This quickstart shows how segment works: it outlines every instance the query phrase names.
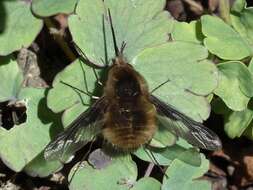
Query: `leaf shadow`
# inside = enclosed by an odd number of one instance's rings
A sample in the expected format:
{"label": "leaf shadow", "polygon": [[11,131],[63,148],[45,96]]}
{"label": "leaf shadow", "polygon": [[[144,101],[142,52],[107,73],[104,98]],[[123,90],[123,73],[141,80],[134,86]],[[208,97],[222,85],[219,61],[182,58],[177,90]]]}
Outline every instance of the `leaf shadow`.
{"label": "leaf shadow", "polygon": [[45,96],[39,101],[38,108],[38,117],[44,125],[45,124],[51,123],[50,127],[49,128],[49,132],[51,139],[58,133],[64,129],[62,124],[61,121],[61,117],[62,113],[55,113],[47,107],[47,102],[46,98],[48,94],[49,89],[48,88],[45,92]]}
{"label": "leaf shadow", "polygon": [[5,1],[7,0],[4,0],[0,1],[0,36],[5,30],[7,17],[7,13],[4,5],[4,1]]}

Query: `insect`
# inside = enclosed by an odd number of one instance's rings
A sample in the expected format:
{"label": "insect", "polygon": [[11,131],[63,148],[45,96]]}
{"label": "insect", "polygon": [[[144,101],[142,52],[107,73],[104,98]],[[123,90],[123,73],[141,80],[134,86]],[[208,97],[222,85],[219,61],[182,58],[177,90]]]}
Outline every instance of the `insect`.
{"label": "insect", "polygon": [[87,143],[87,139],[83,138],[86,129],[89,128],[91,130],[97,128],[104,139],[114,147],[123,151],[130,151],[138,149],[141,146],[149,143],[157,129],[157,122],[161,117],[165,117],[173,125],[165,127],[175,135],[183,138],[193,145],[203,149],[214,150],[221,148],[221,143],[217,135],[212,131],[204,126],[200,123],[195,121],[153,95],[149,93],[148,86],[145,80],[125,59],[123,55],[124,47],[127,45],[123,42],[120,50],[118,49],[110,11],[108,12],[115,52],[115,57],[112,64],[109,69],[108,75],[102,96],[91,106],[89,110],[81,114],[77,119],[72,122],[66,130],[56,136],[54,140],[48,144],[44,152],[45,159],[60,159],[66,155],[73,154]]}

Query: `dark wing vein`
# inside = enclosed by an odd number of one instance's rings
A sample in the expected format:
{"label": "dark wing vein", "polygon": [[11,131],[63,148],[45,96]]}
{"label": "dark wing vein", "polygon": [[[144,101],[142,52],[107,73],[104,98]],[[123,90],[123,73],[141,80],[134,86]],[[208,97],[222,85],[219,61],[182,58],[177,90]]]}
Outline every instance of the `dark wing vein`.
{"label": "dark wing vein", "polygon": [[56,136],[54,140],[47,145],[44,151],[44,156],[46,160],[59,160],[63,162],[67,162],[72,155],[86,144],[93,139],[96,134],[99,133],[102,122],[102,113],[105,106],[105,102],[103,97],[98,100],[86,111],[79,115],[79,117],[72,122],[65,131],[63,131]]}
{"label": "dark wing vein", "polygon": [[[221,142],[218,136],[212,131],[206,127],[202,124],[193,120],[187,116],[181,113],[171,106],[163,102],[156,97],[152,95],[151,95],[150,99],[157,109],[158,115],[157,117],[162,124],[173,133],[176,135],[181,137],[186,140],[191,144],[200,148],[206,149],[209,150],[216,150],[221,148],[222,147]],[[165,117],[167,122],[162,121],[162,117],[166,116]]]}

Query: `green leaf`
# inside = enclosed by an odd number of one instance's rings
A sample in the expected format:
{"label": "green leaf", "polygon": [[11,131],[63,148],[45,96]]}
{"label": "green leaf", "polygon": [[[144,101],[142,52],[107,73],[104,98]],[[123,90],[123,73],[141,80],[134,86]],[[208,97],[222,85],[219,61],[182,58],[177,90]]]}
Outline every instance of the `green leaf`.
{"label": "green leaf", "polygon": [[77,60],[68,66],[61,72],[56,76],[53,82],[53,89],[50,90],[47,99],[48,107],[57,113],[71,107],[76,104],[81,104],[84,106],[80,106],[80,111],[85,111],[89,107],[90,103],[90,96],[83,93],[88,93],[93,94],[96,86],[96,78],[94,74],[93,69],[79,60]]}
{"label": "green leaf", "polygon": [[133,190],[148,190],[146,189],[151,190],[160,190],[161,188],[161,183],[155,179],[151,177],[144,177],[142,178],[136,182],[136,183],[133,188],[130,189]]}
{"label": "green leaf", "polygon": [[236,12],[240,12],[245,8],[247,4],[246,0],[236,0],[233,4],[232,8],[231,9],[231,10]]}
{"label": "green leaf", "polygon": [[204,37],[201,31],[201,26],[199,21],[193,21],[189,23],[183,22],[176,22],[174,23],[174,27],[172,33],[171,32],[172,38],[176,41],[182,41],[196,43],[202,43]]}
{"label": "green leaf", "polygon": [[[24,47],[28,47],[34,40],[40,31],[42,27],[42,20],[39,19],[33,16],[30,9],[30,5],[29,1],[11,0],[13,1],[3,1],[3,4],[5,11],[0,11],[0,18],[2,17],[6,19],[5,22],[6,23],[4,28],[0,28],[1,33],[0,34],[0,55],[6,55],[11,53]],[[7,17],[4,15],[8,15]]]}
{"label": "green leaf", "polygon": [[173,161],[173,160],[178,159],[188,164],[195,166],[199,166],[201,162],[200,155],[198,151],[194,148],[187,148],[183,147],[178,144],[175,145],[170,147],[166,149],[163,153],[163,155],[167,158],[168,158]]}
{"label": "green leaf", "polygon": [[178,190],[179,186],[181,190],[191,190],[196,189],[207,190],[211,190],[211,184],[207,181],[201,180],[197,180],[197,178],[201,177],[204,173],[208,171],[209,167],[209,163],[207,159],[205,159],[203,154],[202,153],[201,160],[201,165],[198,167],[187,164],[177,159],[173,161],[166,171],[168,178],[164,177],[162,186],[162,190]]}
{"label": "green leaf", "polygon": [[155,161],[153,158],[151,154],[149,153],[147,153],[147,151],[150,152],[150,149],[146,149],[146,150],[142,147],[141,147],[137,149],[133,154],[139,158],[140,159],[147,162],[151,162],[155,164],[158,164],[154,162],[158,162],[160,166],[161,165],[165,165],[165,166],[170,164],[171,162],[171,160],[170,159],[165,157],[162,153],[164,150],[165,149],[157,148],[152,148],[152,153],[155,159]]}
{"label": "green leaf", "polygon": [[79,103],[76,104],[69,108],[64,111],[62,117],[62,122],[64,127],[66,127],[72,122],[82,113],[89,107],[87,106],[85,106]]}
{"label": "green leaf", "polygon": [[247,106],[249,99],[249,98],[253,96],[253,87],[252,89],[253,82],[253,78],[247,67],[242,63],[237,61],[232,61],[228,62],[225,62],[217,65],[220,73],[220,80],[218,88],[213,92],[220,97],[230,109],[237,111],[241,111],[245,109]]}
{"label": "green leaf", "polygon": [[24,171],[29,175],[35,177],[46,177],[55,172],[60,170],[63,166],[63,164],[59,161],[58,160],[52,161],[45,160],[44,156],[44,152],[42,152],[38,155],[32,160],[27,164],[23,170]]}
{"label": "green leaf", "polygon": [[244,5],[240,5],[242,6],[240,12],[233,13],[232,11],[231,16],[231,18],[232,24],[236,31],[243,37],[245,41],[246,41],[250,44],[251,48],[253,44],[253,20],[252,22],[253,16],[253,7],[246,8],[246,7],[245,3]]}
{"label": "green leaf", "polygon": [[86,162],[82,163],[80,168],[76,171],[73,178],[72,176],[76,168],[74,167],[71,171],[69,175],[69,181],[72,178],[72,180],[69,187],[72,190],[94,189],[97,190],[126,190],[134,184],[137,178],[137,168],[136,164],[132,161],[130,156],[122,156],[124,157],[119,156],[112,159],[110,163],[105,167],[100,169],[96,169]]}
{"label": "green leaf", "polygon": [[1,78],[0,83],[0,102],[6,101],[11,99],[14,100],[16,99],[22,84],[23,78],[23,76],[20,70],[16,61],[14,61],[12,57],[8,56],[9,57],[0,57],[0,74]]}
{"label": "green leaf", "polygon": [[202,31],[206,38],[204,39],[204,43],[210,52],[225,60],[239,60],[249,56],[253,53],[248,43],[234,30],[228,25],[219,18],[218,17],[210,16],[206,15],[201,17]]}
{"label": "green leaf", "polygon": [[158,127],[157,131],[156,131],[154,136],[149,144],[150,146],[160,148],[164,148],[168,146],[174,145],[176,143],[177,137],[171,133],[168,129],[164,128],[162,124],[158,123],[157,122]]}
{"label": "green leaf", "polygon": [[8,131],[3,128],[0,132],[0,145],[3,149],[0,150],[0,157],[9,167],[15,171],[21,171],[24,167],[24,171],[30,175],[43,177],[47,176],[62,167],[62,163],[57,161],[51,162],[45,161],[43,154],[44,147],[46,146],[51,139],[49,135],[53,135],[60,126],[59,116],[52,113],[46,106],[45,97],[45,90],[43,89],[22,88],[23,77],[17,63],[10,57],[0,57],[0,75],[4,78],[0,82],[1,89],[0,92],[0,100],[3,101],[11,100],[24,101],[26,105],[27,113],[26,111],[27,121],[20,125],[16,125]]}
{"label": "green leaf", "polygon": [[[165,165],[169,165],[173,160],[178,159],[189,164],[196,166],[200,165],[200,160],[199,153],[196,149],[192,148],[185,148],[185,147],[178,144],[169,147],[163,148],[146,148],[144,151],[144,148],[140,148],[134,152],[134,155],[143,160],[149,162],[153,162],[154,164]],[[153,159],[152,155],[154,156],[155,160]],[[157,162],[159,163],[154,163]]]}
{"label": "green leaf", "polygon": [[243,133],[243,136],[247,137],[248,139],[253,140],[253,128],[252,121],[247,128]]}
{"label": "green leaf", "polygon": [[218,80],[218,71],[214,64],[205,60],[208,56],[207,51],[203,46],[197,44],[182,42],[172,42],[144,50],[139,56],[137,56],[133,62],[135,69],[141,73],[147,81],[151,92],[159,86],[161,86],[152,93],[165,102],[175,107],[182,112],[198,121],[202,121],[208,117],[210,112],[210,106],[205,96],[209,94],[216,88]]}
{"label": "green leaf", "polygon": [[53,114],[46,106],[45,95],[45,90],[43,89],[23,88],[18,95],[18,100],[23,100],[26,104],[26,112],[27,118],[26,122],[19,125],[16,125],[8,131],[7,130],[1,131],[0,146],[0,156],[3,161],[8,167],[17,172],[21,171],[24,167],[42,152],[51,139],[49,131],[55,132],[56,128],[61,126],[59,122],[59,116]]}
{"label": "green leaf", "polygon": [[225,115],[225,124],[224,129],[226,133],[229,137],[233,139],[233,138],[240,137],[244,132],[250,124],[253,118],[253,110],[249,108],[244,109],[246,110],[240,111],[236,111],[229,114]]}
{"label": "green leaf", "polygon": [[[168,34],[172,27],[172,19],[168,19],[168,12],[163,10],[165,4],[165,0],[159,0],[155,1],[151,0],[141,0],[137,1],[127,0],[120,0],[116,1],[112,0],[103,1],[99,0],[84,0],[78,4],[75,15],[70,16],[69,21],[69,27],[74,41],[82,50],[91,62],[97,65],[103,65],[108,61],[115,57],[114,47],[113,46],[112,33],[110,28],[107,10],[110,9],[114,29],[116,35],[117,45],[119,49],[124,41],[127,45],[124,49],[124,55],[129,62],[139,53],[145,48],[155,46],[163,43],[168,40]],[[103,30],[103,15],[104,16],[105,27]],[[108,57],[104,56],[107,52]]]}
{"label": "green leaf", "polygon": [[68,0],[64,2],[61,1],[63,0],[33,0],[32,3],[32,11],[37,15],[43,17],[47,17],[61,13],[69,14],[70,13],[74,12],[75,7],[78,1],[76,0]]}
{"label": "green leaf", "polygon": [[[62,119],[63,126],[66,127],[82,113],[86,111],[90,105],[90,100],[91,96],[83,93],[96,94],[95,89],[97,84],[96,81],[96,77],[92,68],[79,60],[77,60],[68,66],[62,71],[58,73],[53,82],[53,88],[49,92],[47,98],[47,104],[49,108],[55,112],[63,112]],[[93,138],[91,133],[94,130],[90,131],[81,130],[79,131],[83,133],[87,133],[88,136],[83,135],[83,138],[91,139]],[[70,157],[66,152],[66,156],[59,159],[65,160],[65,157]]]}

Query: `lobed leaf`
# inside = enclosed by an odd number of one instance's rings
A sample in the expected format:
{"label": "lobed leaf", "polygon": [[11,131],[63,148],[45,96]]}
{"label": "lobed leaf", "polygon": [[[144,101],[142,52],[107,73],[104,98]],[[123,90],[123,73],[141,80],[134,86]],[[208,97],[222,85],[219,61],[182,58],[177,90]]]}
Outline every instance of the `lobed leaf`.
{"label": "lobed leaf", "polygon": [[21,171],[21,170],[39,154],[43,151],[45,146],[49,143],[50,139],[50,134],[49,132],[52,127],[52,131],[56,131],[59,126],[59,117],[51,112],[46,106],[46,103],[44,97],[45,91],[44,89],[24,88],[20,92],[17,96],[18,100],[23,100],[26,104],[26,112],[27,118],[26,122],[19,125],[16,125],[8,131],[4,130],[0,131],[3,134],[0,140],[0,156],[3,161],[8,167],[17,172]]}
{"label": "lobed leaf", "polygon": [[[156,0],[158,1],[146,0],[133,1],[131,0],[120,0],[116,1],[110,0],[103,1],[99,0],[83,0],[77,7],[76,14],[69,17],[69,27],[74,41],[82,50],[91,62],[97,65],[102,66],[111,61],[111,59],[115,57],[111,30],[109,24],[108,14],[107,10],[110,9],[114,29],[116,34],[117,46],[120,48],[125,41],[126,45],[124,49],[124,55],[129,62],[139,53],[145,48],[164,43],[168,40],[168,34],[171,29],[172,20],[168,19],[168,12],[162,10],[165,4],[165,0]],[[104,27],[103,24],[103,19],[104,21]]]}
{"label": "lobed leaf", "polygon": [[49,91],[47,98],[47,103],[49,108],[56,112],[60,112],[71,107],[76,104],[82,104],[82,108],[81,110],[85,111],[89,107],[91,95],[83,94],[88,93],[93,94],[96,86],[96,78],[92,68],[81,61],[77,60],[68,66],[56,76],[53,82],[53,89]]}
{"label": "lobed leaf", "polygon": [[10,1],[3,1],[3,4],[5,11],[0,11],[0,22],[7,23],[0,26],[0,55],[7,55],[11,53],[24,47],[28,47],[35,39],[38,34],[42,28],[42,20],[39,19],[33,16],[30,9],[30,5],[29,1],[12,0]]}
{"label": "lobed leaf", "polygon": [[220,75],[220,79],[218,88],[214,91],[215,94],[222,98],[222,99],[229,108],[236,111],[241,111],[245,109],[246,108],[250,98],[253,94],[252,84],[253,86],[253,77],[246,66],[242,63],[237,61],[229,61],[231,62],[226,62],[218,64],[218,67]]}
{"label": "lobed leaf", "polygon": [[206,38],[204,39],[204,43],[210,52],[225,60],[240,60],[251,55],[252,55],[252,50],[248,42],[240,36],[240,34],[235,31],[235,30],[225,23],[220,19],[220,18],[212,16],[206,15],[201,17],[202,31]]}
{"label": "lobed leaf", "polygon": [[[81,167],[74,173],[75,169],[73,167],[69,175],[69,180],[72,178],[71,182],[69,188],[72,190],[94,189],[99,190],[128,190],[130,185],[131,187],[135,182],[137,178],[137,168],[135,162],[132,161],[130,156],[124,156],[122,157],[113,158],[109,164],[105,167],[100,169],[95,169],[87,162],[82,163]],[[72,179],[73,174],[75,175]]]}
{"label": "lobed leaf", "polygon": [[251,49],[252,49],[253,39],[252,34],[253,36],[253,28],[252,30],[253,24],[253,20],[252,22],[253,16],[253,7],[246,8],[246,1],[241,1],[243,0],[238,1],[238,0],[235,3],[233,9],[235,11],[231,13],[231,18],[232,24],[235,29],[243,38],[246,41],[250,44]]}
{"label": "lobed leaf", "polygon": [[[207,51],[203,46],[196,44],[184,42],[170,42],[162,45],[147,49],[137,56],[133,62],[135,67],[144,77],[147,81],[151,92],[156,89],[153,94],[160,98],[165,102],[175,107],[182,112],[198,121],[202,121],[208,117],[210,112],[210,106],[207,100],[203,95],[208,95],[216,88],[218,80],[218,73],[215,65],[210,62],[203,60],[207,58]],[[156,87],[160,87],[157,90]]]}
{"label": "lobed leaf", "polygon": [[229,137],[233,139],[233,138],[240,137],[245,131],[249,126],[253,118],[253,112],[252,108],[246,108],[245,110],[241,111],[236,111],[229,114],[225,115],[225,122],[224,129],[226,133]]}
{"label": "lobed leaf", "polygon": [[197,180],[197,178],[201,177],[204,173],[208,171],[209,167],[209,163],[207,159],[205,159],[203,153],[201,156],[201,165],[197,167],[188,164],[176,159],[171,164],[166,171],[166,173],[168,177],[164,176],[162,187],[161,189],[164,190],[177,190],[180,185],[180,190],[189,190],[196,189],[207,190],[211,190],[211,185],[208,181],[202,180]]}

